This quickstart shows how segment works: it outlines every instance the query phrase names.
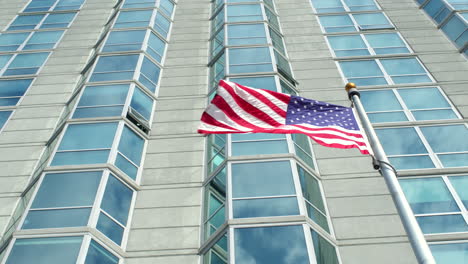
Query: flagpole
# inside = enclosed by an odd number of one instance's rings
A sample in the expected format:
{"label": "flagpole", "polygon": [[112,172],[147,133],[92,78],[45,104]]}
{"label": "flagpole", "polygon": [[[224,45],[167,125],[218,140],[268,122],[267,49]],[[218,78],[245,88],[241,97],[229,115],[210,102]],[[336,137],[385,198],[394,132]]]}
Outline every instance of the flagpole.
{"label": "flagpole", "polygon": [[428,245],[412,211],[410,206],[406,199],[397,179],[396,173],[392,166],[391,166],[382,146],[367,116],[360,100],[360,94],[354,83],[348,83],[345,88],[348,94],[349,98],[353,103],[361,121],[362,125],[369,140],[370,146],[374,153],[375,157],[378,167],[381,174],[384,178],[395,204],[401,220],[406,231],[407,235],[417,259],[420,264],[436,264]]}

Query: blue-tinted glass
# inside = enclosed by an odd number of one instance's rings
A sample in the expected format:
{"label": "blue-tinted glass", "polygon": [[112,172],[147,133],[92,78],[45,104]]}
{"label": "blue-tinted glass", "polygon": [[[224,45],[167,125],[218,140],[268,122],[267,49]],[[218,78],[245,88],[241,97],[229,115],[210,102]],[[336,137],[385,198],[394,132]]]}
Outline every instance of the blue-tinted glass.
{"label": "blue-tinted glass", "polygon": [[371,60],[362,60],[358,61],[343,61],[339,62],[341,68],[346,78],[357,77],[379,77],[383,76],[383,74],[376,62],[377,61]]}
{"label": "blue-tinted glass", "polygon": [[267,77],[253,77],[235,78],[231,78],[230,80],[237,83],[242,85],[247,86],[254,88],[258,88],[265,89],[273,91],[277,91],[277,89],[275,79],[272,75]]}
{"label": "blue-tinted glass", "polygon": [[96,228],[113,241],[118,245],[120,245],[122,240],[124,229],[103,213],[100,213],[98,221]]}
{"label": "blue-tinted glass", "polygon": [[53,238],[37,238],[17,239],[15,242],[6,262],[6,264],[27,264],[31,263],[38,264],[49,264],[54,263],[69,264],[76,263],[82,240],[82,237],[55,237]]}
{"label": "blue-tinted glass", "polygon": [[454,215],[443,215],[431,216],[417,217],[417,220],[424,234],[439,233],[460,232],[464,232],[468,231],[468,226],[465,221],[461,214]]}
{"label": "blue-tinted glass", "polygon": [[312,2],[315,9],[317,13],[336,12],[341,12],[345,11],[344,7],[340,0],[313,0]]}
{"label": "blue-tinted glass", "polygon": [[447,126],[426,126],[420,128],[429,143],[432,149],[436,152],[451,152],[468,151],[468,129],[463,125],[451,125]]}
{"label": "blue-tinted glass", "polygon": [[344,0],[344,1],[351,11],[355,11],[374,10],[378,10],[378,8],[374,1],[372,0]]}
{"label": "blue-tinted glass", "polygon": [[153,57],[156,61],[161,62],[165,49],[165,42],[160,39],[159,37],[152,33],[151,33],[149,37],[148,44],[147,52],[149,53],[151,57]]}
{"label": "blue-tinted glass", "polygon": [[117,264],[119,261],[119,259],[103,247],[93,240],[91,240],[85,261],[85,264]]}
{"label": "blue-tinted glass", "polygon": [[45,15],[41,14],[42,15],[21,15],[16,18],[12,23],[8,29],[9,30],[19,30],[34,29],[39,22],[43,19]]}
{"label": "blue-tinted glass", "polygon": [[92,172],[57,173],[46,174],[44,179],[36,195],[31,207],[32,209],[39,208],[69,207],[78,206],[93,206],[94,201],[101,178],[102,171],[96,171]]}
{"label": "blue-tinted glass", "polygon": [[311,228],[311,233],[314,247],[315,255],[318,264],[339,264],[338,258],[337,256],[335,247],[313,230]]}
{"label": "blue-tinted glass", "polygon": [[451,106],[450,105],[437,88],[433,87],[434,88],[406,89],[399,89],[398,92],[403,99],[408,108],[412,110],[415,109],[446,108]]}
{"label": "blue-tinted glass", "polygon": [[392,122],[408,121],[408,119],[402,110],[398,112],[394,112],[376,113],[372,113],[368,114],[368,116],[369,120],[373,123]]}
{"label": "blue-tinted glass", "polygon": [[171,1],[167,0],[161,0],[160,3],[159,7],[161,11],[170,17],[171,17],[174,9],[174,5]]}
{"label": "blue-tinted glass", "polygon": [[34,12],[47,11],[55,4],[56,0],[45,0],[37,1],[39,0],[34,1],[34,0],[29,3],[29,4],[24,10],[23,12]]}
{"label": "blue-tinted glass", "polygon": [[10,116],[12,112],[13,111],[0,111],[0,129],[2,129],[4,125]]}
{"label": "blue-tinted glass", "polygon": [[69,165],[92,164],[106,163],[110,152],[110,150],[96,150],[92,151],[79,151],[57,152],[54,157],[51,163],[51,166]]}
{"label": "blue-tinted glass", "polygon": [[79,9],[84,1],[85,0],[60,0],[56,6],[55,6],[54,10],[68,10]]}
{"label": "blue-tinted glass", "polygon": [[235,259],[236,263],[252,263],[261,264],[284,263],[295,263],[308,264],[309,262],[303,228],[300,224],[299,226],[282,226],[268,227],[240,228],[234,229],[234,237]]}
{"label": "blue-tinted glass", "polygon": [[233,198],[248,197],[270,196],[279,195],[288,195],[295,194],[295,191],[292,176],[291,167],[289,161],[278,161],[276,162],[266,162],[244,163],[240,163],[232,164]]}
{"label": "blue-tinted glass", "polygon": [[72,21],[76,14],[77,13],[57,13],[55,14],[51,14],[46,18],[41,26],[41,28],[57,28],[68,27],[69,23]]}
{"label": "blue-tinted glass", "polygon": [[380,61],[389,75],[398,75],[415,74],[426,73],[424,69],[421,65],[416,58],[401,58],[397,59],[385,59]]}
{"label": "blue-tinted glass", "polygon": [[302,190],[304,198],[324,213],[325,213],[325,208],[323,203],[322,196],[318,181],[311,175],[302,168],[298,166],[298,171]]}
{"label": "blue-tinted glass", "polygon": [[450,13],[450,11],[447,6],[443,1],[439,0],[432,0],[434,1],[429,1],[423,8],[429,16],[430,16],[438,23],[442,22]]}
{"label": "blue-tinted glass", "polygon": [[460,154],[443,154],[437,155],[439,159],[442,163],[443,167],[460,167],[467,166],[468,164],[468,153],[464,153]]}
{"label": "blue-tinted glass", "polygon": [[150,7],[154,7],[156,3],[156,0],[125,0],[124,4],[123,4],[122,8],[139,8]]}
{"label": "blue-tinted glass", "polygon": [[4,67],[12,57],[14,55],[0,55],[0,69]]}
{"label": "blue-tinted glass", "polygon": [[264,24],[250,24],[246,25],[228,25],[228,45],[244,45],[263,44],[267,43],[266,37],[266,33]]}
{"label": "blue-tinted glass", "polygon": [[105,189],[104,197],[101,206],[101,208],[118,221],[123,225],[126,225],[128,217],[129,210],[131,203],[133,192],[130,188],[127,187],[121,182],[114,177],[110,175],[107,185]]}
{"label": "blue-tinted glass", "polygon": [[466,208],[468,208],[468,192],[465,190],[468,190],[468,176],[452,176],[454,177],[449,177],[449,179],[456,191],[458,195],[462,201]]}
{"label": "blue-tinted glass", "polygon": [[164,37],[167,37],[170,27],[171,22],[166,18],[160,14],[158,13],[155,20],[154,25],[154,29]]}
{"label": "blue-tinted glass", "polygon": [[130,106],[140,114],[147,120],[149,120],[151,116],[152,109],[153,103],[153,99],[144,93],[139,89],[135,88],[132,99],[130,105]]}
{"label": "blue-tinted glass", "polygon": [[119,105],[117,106],[113,106],[91,107],[84,107],[82,108],[78,107],[75,111],[73,115],[73,118],[78,118],[99,117],[120,116],[122,115],[123,107],[123,105]]}
{"label": "blue-tinted glass", "polygon": [[232,144],[232,156],[249,155],[275,154],[282,153],[288,153],[288,147],[287,142],[282,140],[277,142],[277,140],[273,141],[268,141],[246,142],[238,142]]}
{"label": "blue-tinted glass", "polygon": [[401,170],[413,169],[430,168],[435,168],[435,166],[432,161],[428,155],[423,155],[421,156],[415,156],[397,157],[393,157],[389,158],[389,159],[391,163],[396,169]]}
{"label": "blue-tinted glass", "polygon": [[91,208],[76,208],[74,209],[69,209],[29,211],[29,212],[23,224],[22,229],[54,228],[73,227],[86,226],[88,222],[89,216],[91,212]]}
{"label": "blue-tinted glass", "polygon": [[116,105],[123,105],[126,99],[129,87],[129,84],[122,84],[118,85],[114,85],[92,86],[87,86],[79,101],[78,106],[93,106]]}
{"label": "blue-tinted glass", "polygon": [[141,161],[141,157],[144,144],[144,139],[143,139],[130,129],[126,126],[124,126],[124,127],[121,138],[118,148],[119,152],[123,153],[125,156],[138,165],[139,165]]}
{"label": "blue-tinted glass", "polygon": [[14,51],[18,49],[19,47],[29,35],[31,33],[27,32],[29,33],[5,33],[0,35],[0,51]]}
{"label": "blue-tinted glass", "polygon": [[100,57],[95,68],[93,73],[90,79],[90,82],[97,81],[122,80],[131,80],[133,77],[139,56],[140,55],[126,55],[124,56],[108,56]]}
{"label": "blue-tinted glass", "polygon": [[21,97],[16,97],[14,98],[0,98],[0,106],[13,106],[17,104],[20,98]]}
{"label": "blue-tinted glass", "polygon": [[4,75],[11,75],[32,74],[36,74],[39,69],[44,63],[50,53],[48,51],[43,53],[32,53],[18,54],[13,60],[8,67],[7,71],[5,71]]}
{"label": "blue-tinted glass", "polygon": [[352,26],[353,24],[352,20],[351,19],[348,15],[334,15],[330,16],[320,16],[319,18],[321,23],[323,27],[333,27],[348,26]]}
{"label": "blue-tinted glass", "polygon": [[392,27],[390,23],[383,13],[371,13],[367,14],[354,14],[353,16],[355,19],[358,25],[363,29],[387,28]]}
{"label": "blue-tinted glass", "polygon": [[265,48],[253,48],[231,49],[229,50],[230,66],[230,73],[239,73],[262,72],[268,72],[273,70],[273,68],[269,48]]}
{"label": "blue-tinted glass", "polygon": [[137,167],[125,158],[120,154],[118,154],[116,158],[115,165],[116,166],[134,180],[136,180],[137,175],[138,171],[138,167]]}
{"label": "blue-tinted glass", "polygon": [[112,31],[109,36],[102,50],[104,52],[126,51],[135,50],[140,50],[142,46],[146,32],[145,30],[134,30],[132,31]]}
{"label": "blue-tinted glass", "polygon": [[432,177],[430,178],[406,179],[400,180],[400,184],[411,207],[414,214],[440,213],[445,212],[456,212],[460,211],[441,177]]}
{"label": "blue-tinted glass", "polygon": [[139,27],[144,27],[148,26],[153,12],[152,10],[143,10],[139,11],[126,11],[120,12],[120,13],[115,23],[114,28],[118,28]]}
{"label": "blue-tinted glass", "polygon": [[238,200],[233,200],[233,212],[234,218],[262,217],[271,216],[294,215],[299,215],[299,211],[297,199],[296,197],[285,197],[281,198],[254,199]]}
{"label": "blue-tinted glass", "polygon": [[453,110],[423,110],[421,111],[412,111],[412,113],[416,120],[435,120],[452,119],[456,119],[458,118],[456,114],[455,114]]}
{"label": "blue-tinted glass", "polygon": [[71,124],[67,129],[58,149],[59,150],[83,150],[88,149],[109,148],[111,147],[118,124],[116,123],[94,123],[92,124]]}
{"label": "blue-tinted glass", "polygon": [[427,151],[419,137],[416,132],[414,128],[389,128],[385,129],[377,129],[376,132],[384,148],[387,155],[415,154],[420,154],[427,153]]}
{"label": "blue-tinted glass", "polygon": [[255,21],[259,21],[263,19],[262,14],[261,6],[259,4],[256,4],[252,5],[228,5],[227,8],[227,21],[230,22],[238,22]]}
{"label": "blue-tinted glass", "polygon": [[395,95],[392,90],[376,90],[372,91],[368,90],[369,91],[361,91],[361,100],[366,112],[382,111],[403,110]]}
{"label": "blue-tinted glass", "polygon": [[465,44],[468,39],[468,33],[466,32],[467,26],[466,22],[461,19],[455,15],[441,28],[449,38],[457,44],[457,47],[461,47]]}
{"label": "blue-tinted glass", "polygon": [[450,244],[430,244],[430,248],[433,256],[438,264],[462,264],[467,263],[468,259],[468,243],[452,243]]}
{"label": "blue-tinted glass", "polygon": [[329,36],[328,38],[330,45],[331,46],[333,50],[340,50],[361,49],[367,49],[366,45],[360,36],[361,35],[350,35],[346,36]]}
{"label": "blue-tinted glass", "polygon": [[405,43],[403,41],[397,33],[383,33],[381,34],[368,34],[364,35],[367,40],[369,44],[374,50],[376,54],[387,54],[404,53],[408,53],[410,52],[406,47]]}
{"label": "blue-tinted glass", "polygon": [[23,49],[23,50],[44,49],[52,49],[58,41],[62,35],[64,31],[44,31],[42,32],[35,32],[31,38],[28,41]]}
{"label": "blue-tinted glass", "polygon": [[141,68],[141,73],[139,79],[139,80],[145,87],[154,92],[156,90],[156,86],[158,82],[160,73],[160,68],[155,64],[145,57]]}
{"label": "blue-tinted glass", "polygon": [[0,97],[21,96],[23,95],[30,85],[33,79],[17,79],[15,80],[0,80]]}

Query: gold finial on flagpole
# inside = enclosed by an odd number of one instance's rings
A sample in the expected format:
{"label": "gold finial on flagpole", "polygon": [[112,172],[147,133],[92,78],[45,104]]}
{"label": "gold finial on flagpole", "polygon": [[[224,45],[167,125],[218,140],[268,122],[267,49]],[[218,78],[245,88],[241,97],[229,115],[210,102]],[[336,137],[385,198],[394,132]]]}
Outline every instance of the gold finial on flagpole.
{"label": "gold finial on flagpole", "polygon": [[351,82],[349,83],[347,83],[345,87],[345,90],[348,91],[351,89],[356,88],[356,84]]}

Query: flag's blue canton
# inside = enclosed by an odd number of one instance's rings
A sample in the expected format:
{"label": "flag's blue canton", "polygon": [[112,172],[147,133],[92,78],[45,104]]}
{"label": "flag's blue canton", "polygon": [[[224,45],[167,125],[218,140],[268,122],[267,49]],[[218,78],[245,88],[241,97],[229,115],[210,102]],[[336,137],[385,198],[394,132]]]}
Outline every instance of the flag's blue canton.
{"label": "flag's blue canton", "polygon": [[339,126],[351,130],[359,130],[359,128],[351,108],[341,106],[295,96],[291,96],[291,98],[287,108],[286,125],[290,125],[307,124],[324,127],[327,126]]}

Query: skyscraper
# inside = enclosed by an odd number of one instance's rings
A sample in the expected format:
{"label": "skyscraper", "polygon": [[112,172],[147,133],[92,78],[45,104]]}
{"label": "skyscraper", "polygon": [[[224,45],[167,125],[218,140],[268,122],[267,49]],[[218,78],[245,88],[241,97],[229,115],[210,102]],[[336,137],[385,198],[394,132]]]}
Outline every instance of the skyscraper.
{"label": "skyscraper", "polygon": [[350,105],[343,87],[348,82],[356,83],[361,92],[364,106],[392,164],[398,171],[400,183],[438,264],[468,263],[468,143],[466,91],[468,66],[466,59],[468,29],[466,0],[217,0],[213,1],[165,0],[0,0],[0,147],[1,261],[8,264],[37,263],[199,263],[208,264],[231,263],[331,263],[417,263],[384,180],[372,167],[372,160],[355,149],[346,150],[321,147],[303,135],[253,134],[212,135],[205,137],[196,133],[201,113],[214,95],[218,80],[225,79],[249,86],[287,93],[343,105]]}

